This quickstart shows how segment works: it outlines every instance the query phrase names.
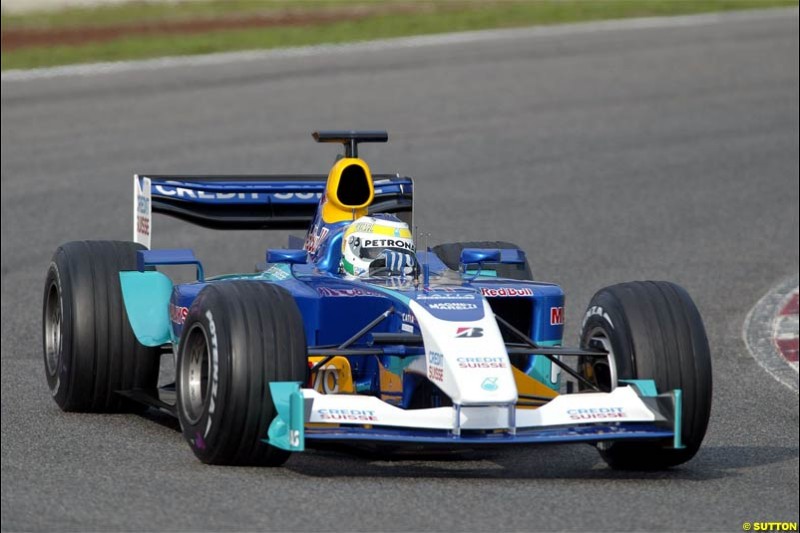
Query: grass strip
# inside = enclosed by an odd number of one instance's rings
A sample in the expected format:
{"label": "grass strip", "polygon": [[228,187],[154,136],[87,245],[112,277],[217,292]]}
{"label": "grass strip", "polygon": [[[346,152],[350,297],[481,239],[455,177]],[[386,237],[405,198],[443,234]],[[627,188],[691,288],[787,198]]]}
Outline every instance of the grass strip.
{"label": "grass strip", "polygon": [[73,9],[42,15],[3,15],[3,28],[47,28],[88,27],[210,17],[263,15],[291,10],[293,14],[314,13],[325,10],[362,7],[375,12],[351,19],[255,28],[210,31],[206,33],[177,33],[130,35],[109,41],[70,45],[29,46],[2,52],[2,70],[19,69],[91,62],[125,60],[231,51],[359,41],[404,36],[494,28],[502,28],[648,16],[661,16],[797,5],[797,0],[558,0],[441,3],[365,2],[354,3],[336,0],[329,2],[298,3],[281,2],[269,3],[239,1],[120,5],[94,9]]}

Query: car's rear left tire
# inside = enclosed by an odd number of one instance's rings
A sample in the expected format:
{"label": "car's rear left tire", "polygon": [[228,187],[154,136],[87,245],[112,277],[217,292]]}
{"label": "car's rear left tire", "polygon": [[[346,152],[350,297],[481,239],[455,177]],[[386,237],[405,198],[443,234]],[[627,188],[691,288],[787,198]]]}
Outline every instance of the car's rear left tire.
{"label": "car's rear left tire", "polygon": [[307,351],[302,318],[292,295],[282,287],[258,281],[226,281],[212,284],[203,289],[192,304],[185,322],[179,346],[176,373],[177,410],[184,437],[200,460],[207,464],[279,466],[288,459],[290,453],[265,443],[268,428],[276,414],[268,383],[275,381],[306,381]]}
{"label": "car's rear left tire", "polygon": [[[639,470],[663,469],[681,464],[691,459],[698,451],[707,429],[712,402],[712,376],[710,350],[700,313],[688,293],[675,283],[647,281],[623,283],[599,290],[590,301],[582,326],[581,345],[587,348],[600,346],[613,354],[618,379],[653,379],[659,393],[681,388],[683,405],[681,439],[685,447],[681,449],[672,449],[672,442],[618,442],[599,446],[601,456],[614,469]],[[613,371],[596,367],[591,370],[584,368],[586,375],[597,382],[601,389],[610,390]]]}
{"label": "car's rear left tire", "polygon": [[115,392],[136,389],[152,390],[156,388],[160,361],[160,349],[144,347],[137,340],[129,324],[120,286],[119,271],[136,270],[136,253],[143,246],[130,242],[108,241],[75,241],[60,246],[54,254],[46,276],[43,305],[43,340],[45,369],[49,388],[56,402],[63,411],[96,412],[134,411],[138,406]]}

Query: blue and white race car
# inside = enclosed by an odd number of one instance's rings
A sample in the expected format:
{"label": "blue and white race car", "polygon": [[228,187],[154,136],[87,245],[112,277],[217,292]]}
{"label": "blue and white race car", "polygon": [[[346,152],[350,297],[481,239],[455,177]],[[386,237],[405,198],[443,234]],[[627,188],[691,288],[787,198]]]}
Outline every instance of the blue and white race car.
{"label": "blue and white race car", "polygon": [[[134,177],[134,242],[74,241],[57,248],[47,273],[43,306],[44,359],[48,383],[57,404],[65,411],[115,412],[150,407],[176,415],[187,441],[200,461],[213,464],[282,465],[291,453],[334,442],[375,446],[453,449],[528,443],[591,443],[613,468],[646,469],[671,467],[693,458],[705,434],[711,405],[711,368],[709,348],[699,311],[683,288],[668,282],[633,282],[606,287],[595,294],[583,319],[579,347],[563,347],[564,293],[559,286],[534,280],[524,252],[506,242],[449,243],[423,249],[412,237],[413,180],[399,175],[374,174],[358,154],[359,143],[387,141],[386,132],[334,131],[313,133],[316,141],[342,143],[344,150],[327,175],[242,176],[182,176],[138,175]],[[216,229],[304,229],[306,238],[290,238],[287,249],[269,249],[255,272],[206,277],[201,263],[189,249],[150,249],[153,213],[161,213]],[[184,264],[196,271],[196,281],[177,284],[155,267]],[[174,353],[175,383],[157,387],[161,355]]]}

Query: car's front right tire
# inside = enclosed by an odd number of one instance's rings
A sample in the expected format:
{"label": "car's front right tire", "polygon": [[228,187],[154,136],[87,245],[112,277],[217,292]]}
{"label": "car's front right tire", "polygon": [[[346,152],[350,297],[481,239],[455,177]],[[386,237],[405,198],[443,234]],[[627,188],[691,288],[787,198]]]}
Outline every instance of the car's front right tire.
{"label": "car's front right tire", "polygon": [[[591,300],[583,321],[581,341],[582,347],[589,348],[599,347],[611,353],[614,359],[616,374],[619,379],[653,380],[659,393],[680,389],[682,393],[682,424],[681,439],[685,448],[674,449],[671,442],[630,442],[622,441],[600,446],[601,457],[614,469],[631,470],[655,470],[679,465],[691,459],[698,451],[707,429],[712,401],[712,375],[710,350],[700,313],[688,293],[681,287],[673,283],[657,281],[623,283],[600,289]],[[602,390],[611,390],[613,377],[607,366],[595,366],[584,368],[586,376],[596,381]]]}

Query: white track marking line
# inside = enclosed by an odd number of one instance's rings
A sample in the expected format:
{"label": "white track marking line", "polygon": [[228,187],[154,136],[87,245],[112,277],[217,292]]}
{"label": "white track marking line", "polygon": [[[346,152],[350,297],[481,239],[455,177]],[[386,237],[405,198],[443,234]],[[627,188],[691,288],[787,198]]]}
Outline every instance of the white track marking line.
{"label": "white track marking line", "polygon": [[743,324],[742,331],[742,337],[749,352],[758,363],[764,369],[779,382],[787,387],[797,394],[799,389],[798,382],[798,366],[786,360],[779,352],[774,342],[777,331],[777,325],[781,322],[779,313],[785,304],[788,296],[797,290],[799,278],[795,276],[770,289],[755,305],[749,312]]}
{"label": "white track marking line", "polygon": [[17,82],[73,76],[92,76],[133,71],[156,70],[188,66],[205,66],[298,57],[304,57],[344,53],[348,54],[493,41],[504,41],[518,39],[661,28],[702,26],[737,21],[775,19],[798,15],[798,7],[678,16],[635,18],[549,26],[541,26],[511,29],[489,30],[416,36],[341,44],[331,44],[263,50],[257,50],[189,56],[176,56],[142,60],[83,64],[23,70],[7,70],[0,75],[2,82]]}

